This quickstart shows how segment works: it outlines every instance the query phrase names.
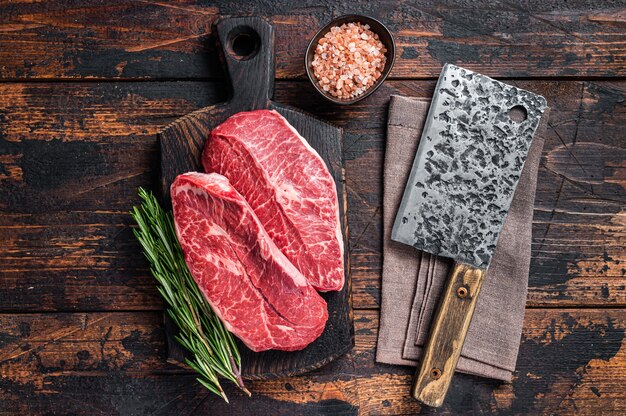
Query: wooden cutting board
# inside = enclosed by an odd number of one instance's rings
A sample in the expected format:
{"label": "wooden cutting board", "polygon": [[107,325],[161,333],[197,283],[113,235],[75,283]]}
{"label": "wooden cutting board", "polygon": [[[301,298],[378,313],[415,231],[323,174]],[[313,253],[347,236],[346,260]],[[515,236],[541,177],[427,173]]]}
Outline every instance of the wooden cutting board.
{"label": "wooden cutting board", "polygon": [[[274,109],[286,118],[321,156],[326,163],[336,183],[339,202],[345,250],[346,283],[342,291],[322,294],[328,305],[329,318],[324,332],[317,340],[303,350],[294,352],[270,351],[255,353],[239,343],[242,354],[242,372],[246,378],[263,379],[296,375],[318,368],[349,351],[354,346],[354,334],[350,294],[351,288],[348,259],[347,230],[345,211],[346,205],[342,159],[342,130],[297,109],[272,102],[274,73],[274,33],[271,25],[259,17],[242,17],[221,20],[215,27],[222,49],[223,57],[232,86],[232,94],[226,102],[201,109],[179,119],[165,128],[159,135],[161,150],[161,178],[163,201],[170,205],[169,187],[178,174],[190,171],[202,171],[201,152],[210,131],[235,113],[258,109]],[[177,330],[165,313],[170,362],[182,362],[186,353],[173,338]]]}

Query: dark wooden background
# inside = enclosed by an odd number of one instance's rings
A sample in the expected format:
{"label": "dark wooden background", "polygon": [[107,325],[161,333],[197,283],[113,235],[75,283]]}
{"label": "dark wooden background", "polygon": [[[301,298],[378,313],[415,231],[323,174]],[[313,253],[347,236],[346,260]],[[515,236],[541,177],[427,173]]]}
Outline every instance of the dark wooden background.
{"label": "dark wooden background", "polygon": [[[394,415],[419,413],[588,414],[626,414],[626,134],[626,7],[623,2],[577,0],[465,1],[217,1],[209,2],[91,1],[24,1],[0,1],[0,415],[193,415],[354,415]],[[137,202],[136,187],[158,188],[159,158],[156,134],[165,124],[195,109],[223,100],[227,93],[210,29],[217,17],[244,13],[266,16],[276,27],[276,101],[305,109],[344,128],[356,345],[352,352],[328,366],[302,377],[251,383],[252,400],[228,388],[232,403],[226,406],[198,385],[192,373],[166,363],[160,299],[130,229],[129,209]],[[511,385],[463,375],[456,376],[443,409],[424,409],[407,397],[413,370],[374,363],[380,298],[381,246],[381,176],[388,95],[430,96],[444,62],[456,63],[544,95],[553,108],[540,170],[535,210],[529,295],[517,371]],[[349,108],[327,105],[304,78],[303,55],[308,39],[331,17],[349,13],[369,14],[387,23],[397,39],[397,62],[389,81],[371,97]]]}

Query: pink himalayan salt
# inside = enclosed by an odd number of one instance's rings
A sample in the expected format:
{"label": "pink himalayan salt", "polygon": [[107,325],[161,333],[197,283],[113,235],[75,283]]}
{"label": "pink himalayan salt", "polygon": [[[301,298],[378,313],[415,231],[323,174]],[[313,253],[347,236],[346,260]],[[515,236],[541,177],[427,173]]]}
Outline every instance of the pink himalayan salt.
{"label": "pink himalayan salt", "polygon": [[362,94],[375,84],[382,74],[386,61],[385,55],[387,51],[377,35],[371,31],[369,26],[356,22],[333,27],[318,42],[311,66],[320,87],[333,96],[342,99],[350,99]]}

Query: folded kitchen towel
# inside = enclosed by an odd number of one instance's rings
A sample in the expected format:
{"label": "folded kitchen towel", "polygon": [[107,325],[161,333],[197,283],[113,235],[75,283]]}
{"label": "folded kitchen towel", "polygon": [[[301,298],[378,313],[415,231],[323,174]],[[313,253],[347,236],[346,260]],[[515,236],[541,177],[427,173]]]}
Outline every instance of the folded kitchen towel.
{"label": "folded kitchen towel", "polygon": [[[450,260],[425,253],[390,239],[391,230],[419,142],[430,101],[425,99],[392,96],[389,111],[384,172],[383,221],[383,266],[381,314],[376,360],[383,363],[407,365],[416,365],[428,336],[430,323],[451,266]],[[537,172],[549,111],[544,115],[536,133],[490,266],[487,273],[456,371],[510,382],[515,367],[521,334],[527,291],[530,258],[532,221]]]}

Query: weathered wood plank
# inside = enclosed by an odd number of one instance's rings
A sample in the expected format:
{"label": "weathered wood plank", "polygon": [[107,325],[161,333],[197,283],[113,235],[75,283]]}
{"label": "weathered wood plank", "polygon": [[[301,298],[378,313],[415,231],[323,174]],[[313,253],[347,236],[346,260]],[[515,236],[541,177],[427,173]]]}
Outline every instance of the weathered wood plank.
{"label": "weathered wood plank", "polygon": [[[224,404],[197,386],[191,373],[165,363],[164,336],[160,314],[156,312],[33,314],[0,314],[0,392],[4,400],[0,402],[0,413],[37,415],[55,413],[83,415],[104,414],[128,414],[131,408],[136,415],[247,414],[333,414],[389,415],[414,414],[421,408],[408,394],[413,372],[411,368],[374,364],[378,319],[377,311],[360,310],[355,312],[356,346],[352,353],[329,365],[306,376],[263,382],[248,382],[254,396],[254,402],[228,388],[232,404]],[[626,341],[624,337],[626,311],[611,309],[527,310],[518,363],[518,369],[512,384],[499,383],[464,375],[456,375],[441,413],[591,414],[601,407],[603,414],[624,414],[623,386],[626,381]]]}
{"label": "weathered wood plank", "polygon": [[[158,190],[158,150],[155,133],[180,115],[226,98],[223,84],[207,82],[37,83],[0,85],[0,237],[0,309],[7,311],[104,310],[159,309],[161,304],[132,235],[128,210],[137,202],[136,189],[139,185]],[[626,305],[625,255],[626,153],[623,126],[626,121],[625,82],[524,81],[517,85],[544,94],[553,108],[540,171],[536,203],[529,304],[535,306]],[[434,81],[390,81],[371,97],[348,109],[327,105],[305,82],[278,82],[275,100],[300,107],[344,128],[344,155],[346,167],[354,307],[359,308],[378,308],[382,259],[381,236],[382,166],[388,94],[430,96]]]}
{"label": "weathered wood plank", "polygon": [[277,73],[278,78],[304,78],[303,57],[308,42],[320,27],[333,18],[343,14],[364,14],[383,20],[394,33],[398,47],[396,64],[391,77],[416,78],[437,77],[443,63],[452,62],[490,75],[516,77],[545,76],[624,76],[626,72],[626,40],[623,35],[626,8],[618,3],[577,0],[560,3],[529,0],[515,2],[465,1],[421,1],[372,2],[364,0],[349,2],[316,1],[303,3],[278,0],[269,5],[261,1],[236,2],[228,1],[197,2],[188,0],[174,4],[143,1],[126,1],[113,4],[94,0],[37,2],[24,0],[0,3],[0,77],[6,79],[63,78],[201,78],[222,76],[211,26],[222,15],[262,15],[275,25]]}

